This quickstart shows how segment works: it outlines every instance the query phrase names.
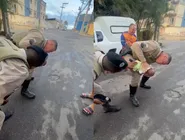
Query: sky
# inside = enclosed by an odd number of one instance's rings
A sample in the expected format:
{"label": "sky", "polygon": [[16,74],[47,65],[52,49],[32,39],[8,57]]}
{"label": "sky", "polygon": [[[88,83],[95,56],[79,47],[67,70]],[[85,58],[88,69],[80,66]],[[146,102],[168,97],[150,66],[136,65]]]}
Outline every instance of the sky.
{"label": "sky", "polygon": [[[79,0],[44,0],[46,3],[47,4],[46,9],[46,14],[47,14],[49,18],[58,18],[59,20],[60,16],[61,8],[60,8],[62,5],[62,3],[68,3],[63,10],[62,20],[67,20],[69,24],[69,27],[72,28],[74,24],[76,17],[78,13],[78,9],[81,5],[81,1]],[[90,10],[89,13],[92,13],[93,9],[93,5],[92,5]],[[84,12],[85,14],[85,11]]]}

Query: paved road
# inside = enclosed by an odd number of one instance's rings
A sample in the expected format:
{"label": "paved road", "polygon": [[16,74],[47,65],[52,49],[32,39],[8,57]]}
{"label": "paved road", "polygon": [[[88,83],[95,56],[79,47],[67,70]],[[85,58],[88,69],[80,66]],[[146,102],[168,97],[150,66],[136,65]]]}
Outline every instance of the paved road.
{"label": "paved road", "polygon": [[113,104],[117,104],[121,106],[122,110],[118,113],[110,114],[104,114],[101,107],[97,107],[96,113],[94,114],[95,124],[94,123],[95,130],[95,135],[94,140],[185,140],[185,75],[185,42],[177,42],[165,42],[165,50],[173,54],[173,59],[172,63],[168,66],[157,66],[156,68],[157,72],[155,77],[151,79],[148,83],[152,86],[152,90],[147,90],[139,89],[138,93],[138,97],[140,101],[140,107],[136,108],[131,105],[128,99],[129,95],[128,84],[130,80],[130,76],[124,73],[120,73],[116,75],[111,75],[106,77],[102,77],[99,81],[102,86],[109,96],[113,97]]}
{"label": "paved road", "polygon": [[92,77],[91,73],[92,67],[92,57],[93,44],[92,46],[93,39],[88,37],[80,36],[78,34],[71,31],[47,30],[44,35],[48,38],[55,39],[58,41],[59,45],[57,52],[50,54],[47,66],[43,68],[38,68],[35,73],[35,80],[31,83],[30,90],[36,93],[37,96],[35,100],[28,100],[22,97],[19,91],[12,96],[9,104],[5,107],[8,109],[15,110],[15,114],[9,121],[5,123],[0,135],[0,140],[91,140],[93,135],[93,124],[92,119],[85,116],[81,115],[81,109],[86,102],[80,99],[79,96],[82,92],[89,92],[91,89]]}

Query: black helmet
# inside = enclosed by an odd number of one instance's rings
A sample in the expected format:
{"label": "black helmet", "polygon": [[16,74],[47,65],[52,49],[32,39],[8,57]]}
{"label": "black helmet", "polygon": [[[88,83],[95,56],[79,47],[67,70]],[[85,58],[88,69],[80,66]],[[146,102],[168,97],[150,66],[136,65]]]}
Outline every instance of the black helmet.
{"label": "black helmet", "polygon": [[107,58],[109,62],[109,64],[115,71],[119,71],[123,70],[127,68],[128,64],[121,55],[118,54],[114,52],[108,52],[106,55]]}

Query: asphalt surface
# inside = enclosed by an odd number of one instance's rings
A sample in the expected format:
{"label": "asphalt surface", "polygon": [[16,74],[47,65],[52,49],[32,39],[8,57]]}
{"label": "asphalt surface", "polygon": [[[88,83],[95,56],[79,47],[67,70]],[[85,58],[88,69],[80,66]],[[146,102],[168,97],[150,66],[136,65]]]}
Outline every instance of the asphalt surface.
{"label": "asphalt surface", "polygon": [[50,54],[47,65],[44,67],[36,69],[34,74],[35,79],[30,86],[30,90],[38,95],[35,100],[28,100],[21,96],[19,90],[10,97],[10,102],[2,109],[15,110],[14,116],[4,124],[3,128],[0,134],[0,140],[185,140],[185,67],[185,61],[184,57],[185,53],[185,41],[164,42],[164,50],[172,54],[173,58],[172,63],[168,66],[153,65],[156,69],[156,75],[147,82],[153,87],[150,90],[138,89],[137,95],[140,102],[140,107],[136,108],[132,106],[128,99],[129,95],[128,86],[131,78],[129,72],[123,72],[112,75],[102,76],[98,81],[104,90],[106,95],[112,97],[112,103],[120,106],[122,110],[116,113],[103,113],[102,106],[96,106],[96,110],[92,116],[86,117],[81,113],[81,109],[92,101],[80,99],[79,96],[82,92],[90,92],[92,83],[92,63],[93,39],[88,37],[83,36],[71,31],[49,30],[44,32],[47,38],[56,39],[59,44],[57,52]]}
{"label": "asphalt surface", "polygon": [[51,53],[49,56],[48,62],[46,66],[41,68],[37,68],[34,74],[35,80],[31,84],[29,89],[37,95],[35,100],[29,100],[25,98],[20,95],[20,90],[13,94],[11,98],[9,103],[3,109],[13,110],[15,111],[14,115],[11,119],[4,123],[4,125],[0,135],[0,140],[91,140],[93,136],[93,125],[92,118],[82,115],[81,110],[84,105],[87,102],[81,99],[80,99],[79,95],[83,92],[87,92],[91,91],[92,81],[92,56],[93,44],[92,46],[93,39],[89,37],[81,36],[79,34],[72,31],[50,30],[45,31],[45,36],[49,39],[56,39],[59,44],[57,52]]}
{"label": "asphalt surface", "polygon": [[128,89],[131,76],[130,78],[129,72],[125,72],[119,73],[114,75],[102,76],[98,82],[103,88],[105,92],[108,96],[112,97],[112,104],[119,105],[122,109],[120,112],[108,114],[103,113],[102,106],[96,106],[96,111],[93,117],[94,119],[94,125],[95,133],[94,140],[185,140],[185,74],[185,58],[184,60],[185,52],[185,41],[169,41],[164,43],[165,47],[163,49],[168,52],[172,54],[173,58],[172,62],[169,66],[165,66],[153,65],[156,69],[156,75],[147,82],[147,84],[151,85],[152,89],[148,90],[142,89],[138,89],[137,95],[140,102],[140,107],[137,108],[133,107],[129,101],[129,93]]}

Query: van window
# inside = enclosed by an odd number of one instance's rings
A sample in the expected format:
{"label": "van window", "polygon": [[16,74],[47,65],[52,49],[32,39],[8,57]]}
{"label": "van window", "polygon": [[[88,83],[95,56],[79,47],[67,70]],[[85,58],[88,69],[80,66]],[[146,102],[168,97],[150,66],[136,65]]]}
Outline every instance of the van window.
{"label": "van window", "polygon": [[111,33],[114,34],[120,34],[126,31],[128,31],[129,27],[130,26],[110,26]]}
{"label": "van window", "polygon": [[103,40],[103,35],[101,31],[96,31],[97,41],[98,42],[104,41]]}

